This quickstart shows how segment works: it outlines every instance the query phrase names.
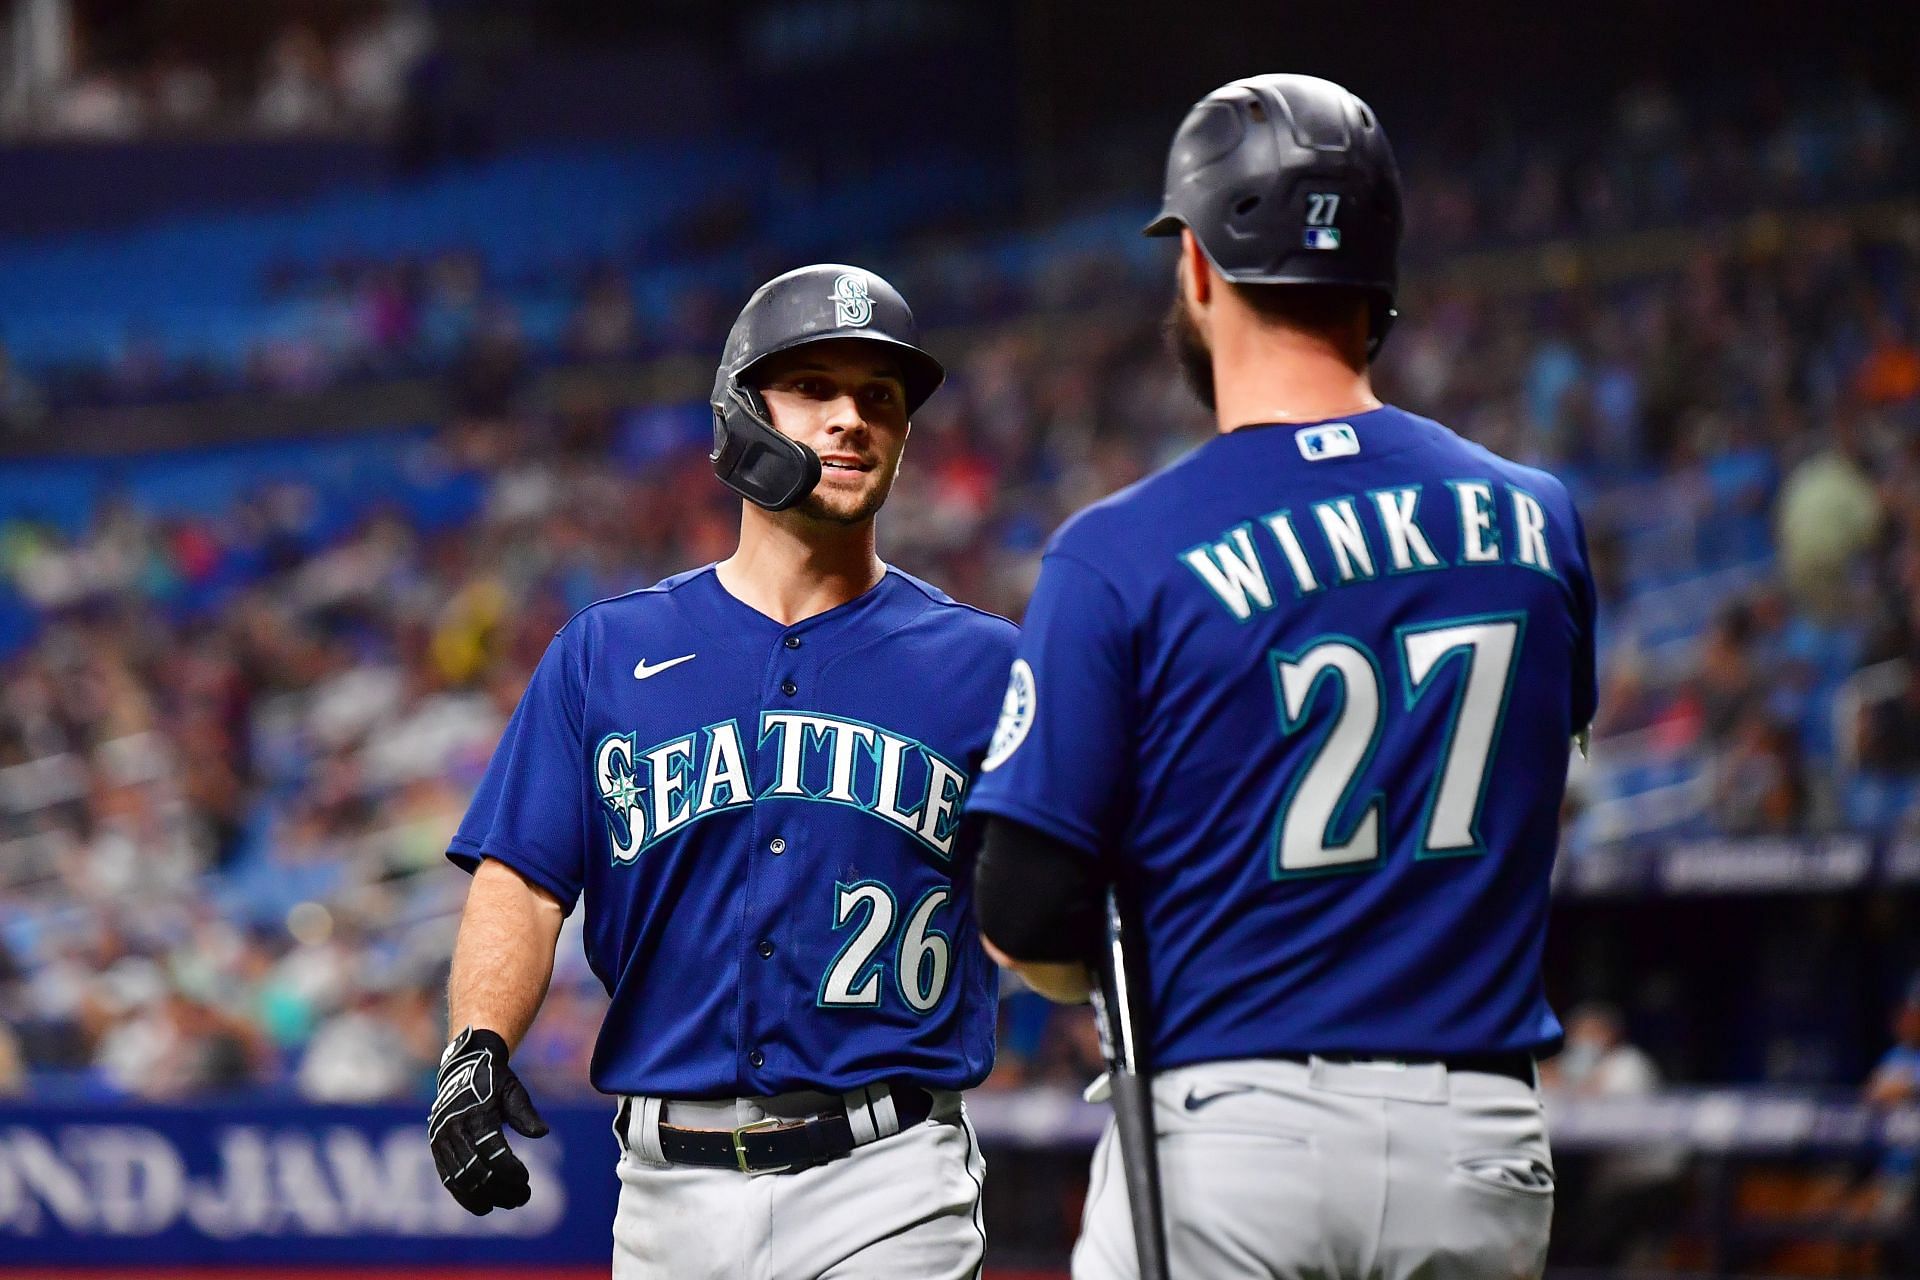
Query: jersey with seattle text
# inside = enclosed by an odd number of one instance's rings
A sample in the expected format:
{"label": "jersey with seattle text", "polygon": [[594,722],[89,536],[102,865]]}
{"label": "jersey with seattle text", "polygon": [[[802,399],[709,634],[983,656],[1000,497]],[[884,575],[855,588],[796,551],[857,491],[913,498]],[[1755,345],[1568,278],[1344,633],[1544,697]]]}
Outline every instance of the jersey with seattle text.
{"label": "jersey with seattle text", "polygon": [[1050,543],[1024,626],[997,733],[969,807],[1026,823],[1100,859],[1137,902],[1152,991],[1156,1058],[1162,1065],[1304,1052],[1439,1055],[1539,1049],[1560,1036],[1539,973],[1570,742],[1595,712],[1594,594],[1577,514],[1558,480],[1472,445],[1438,424],[1388,406],[1335,422],[1254,426],[1214,438],[1174,465],[1076,516]]}
{"label": "jersey with seattle text", "polygon": [[586,957],[612,999],[592,1060],[592,1081],[602,1092],[683,1097],[759,1096],[803,1088],[842,1091],[888,1079],[957,1090],[978,1083],[991,1068],[996,976],[980,947],[971,905],[972,855],[958,833],[963,801],[989,742],[1016,633],[1010,622],[963,605],[896,569],[858,599],[793,625],[782,625],[731,596],[710,566],[586,608],[556,635],[515,712],[448,854],[470,871],[483,856],[503,862],[571,907],[584,896]]}

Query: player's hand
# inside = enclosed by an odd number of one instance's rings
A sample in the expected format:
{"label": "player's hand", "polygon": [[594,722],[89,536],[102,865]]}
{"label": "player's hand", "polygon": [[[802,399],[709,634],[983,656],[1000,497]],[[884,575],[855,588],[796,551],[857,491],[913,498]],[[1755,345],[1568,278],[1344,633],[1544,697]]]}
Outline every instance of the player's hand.
{"label": "player's hand", "polygon": [[429,1118],[429,1141],[439,1176],[454,1198],[473,1215],[484,1215],[496,1208],[517,1208],[531,1198],[528,1170],[507,1144],[502,1131],[503,1122],[530,1139],[545,1136],[550,1130],[536,1111],[527,1092],[508,1065],[509,1049],[503,1038],[494,1031],[469,1027],[460,1032],[444,1051],[440,1065],[436,1097]]}

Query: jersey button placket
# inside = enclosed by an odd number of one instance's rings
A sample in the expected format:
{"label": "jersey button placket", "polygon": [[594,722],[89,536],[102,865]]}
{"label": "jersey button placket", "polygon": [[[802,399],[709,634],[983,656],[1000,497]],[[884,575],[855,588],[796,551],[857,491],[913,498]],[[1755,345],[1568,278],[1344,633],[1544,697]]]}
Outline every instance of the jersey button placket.
{"label": "jersey button placket", "polygon": [[[789,699],[795,697],[799,691],[798,683],[791,674],[780,679],[778,686],[780,694]],[[776,953],[776,946],[770,939],[762,938],[754,946],[755,953],[763,960],[771,960]],[[767,841],[767,848],[772,855],[779,856],[787,850],[788,843],[784,837],[774,836]],[[756,1070],[764,1067],[766,1059],[763,1051],[755,1047],[747,1053],[747,1063]],[[781,638],[781,647],[788,651],[799,650],[802,645],[801,637],[796,634],[788,633]]]}

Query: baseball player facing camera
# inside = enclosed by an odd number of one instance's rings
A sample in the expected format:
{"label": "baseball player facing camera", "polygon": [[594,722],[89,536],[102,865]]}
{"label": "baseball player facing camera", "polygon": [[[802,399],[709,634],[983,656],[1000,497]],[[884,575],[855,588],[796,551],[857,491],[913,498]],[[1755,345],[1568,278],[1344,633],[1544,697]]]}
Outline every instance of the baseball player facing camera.
{"label": "baseball player facing camera", "polygon": [[1309,76],[1266,75],[1226,85],[1194,106],[1174,138],[1155,235],[1178,236],[1177,294],[1169,332],[1190,384],[1217,416],[1220,434],[1168,468],[1075,516],[1051,540],[1025,621],[999,727],[969,808],[990,816],[975,881],[985,937],[1033,986],[1061,1000],[1085,999],[1088,955],[1102,945],[1107,885],[1129,906],[1150,1015],[1151,1131],[1157,1131],[1167,1258],[1134,1237],[1125,1165],[1111,1128],[1095,1156],[1074,1275],[1463,1280],[1541,1274],[1555,1189],[1533,1059],[1561,1037],[1538,975],[1570,741],[1595,712],[1594,594],[1579,520],[1562,484],[1375,398],[1368,368],[1392,321],[1402,201],[1392,153],[1372,109],[1341,87]]}
{"label": "baseball player facing camera", "polygon": [[612,998],[590,1068],[594,1086],[615,1098],[621,1192],[614,1230],[615,1277],[959,1277],[976,1275],[984,1253],[979,1214],[983,1162],[958,1096],[990,1070],[997,980],[973,924],[970,851],[959,831],[962,801],[986,751],[1016,634],[1009,622],[960,604],[877,558],[875,521],[899,468],[912,414],[942,382],[942,366],[920,348],[908,306],[886,281],[857,267],[819,264],[778,277],[753,294],[731,331],[713,390],[716,474],[744,497],[739,545],[730,558],[586,608],[560,630],[530,681],[448,855],[475,875],[456,944],[448,999],[453,1027],[428,1134],[443,1182],[475,1214],[526,1203],[530,1185],[501,1128],[536,1138],[545,1129],[507,1062],[544,997],[562,918],[584,898],[586,955]]}

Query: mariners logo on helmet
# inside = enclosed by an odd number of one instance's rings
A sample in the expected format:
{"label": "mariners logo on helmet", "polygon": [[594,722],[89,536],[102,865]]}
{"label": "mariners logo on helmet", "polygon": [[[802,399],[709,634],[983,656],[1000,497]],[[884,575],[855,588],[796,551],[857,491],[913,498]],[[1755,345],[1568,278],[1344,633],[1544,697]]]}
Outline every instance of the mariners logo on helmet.
{"label": "mariners logo on helmet", "polygon": [[733,323],[710,396],[715,432],[712,459],[717,476],[748,499],[770,510],[784,510],[803,500],[819,480],[819,455],[778,432],[758,388],[760,363],[777,354],[819,341],[859,341],[883,348],[903,376],[907,412],[914,413],[944,380],[944,370],[938,361],[919,347],[917,329],[907,303],[885,279],[859,267],[826,262],[787,272],[757,289]]}
{"label": "mariners logo on helmet", "polygon": [[837,326],[842,327],[862,327],[868,325],[873,317],[873,308],[866,279],[849,272],[838,277],[833,287]]}

